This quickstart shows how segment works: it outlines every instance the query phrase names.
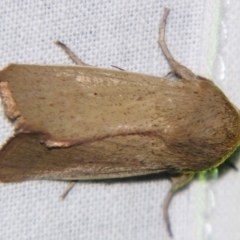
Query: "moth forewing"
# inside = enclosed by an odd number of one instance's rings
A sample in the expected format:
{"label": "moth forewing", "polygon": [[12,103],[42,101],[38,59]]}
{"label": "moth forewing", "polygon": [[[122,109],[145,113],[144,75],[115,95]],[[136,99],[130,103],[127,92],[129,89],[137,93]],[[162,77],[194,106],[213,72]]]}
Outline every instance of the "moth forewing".
{"label": "moth forewing", "polygon": [[[114,160],[118,155],[118,161],[125,159],[142,162],[148,169],[151,162],[159,172],[171,170],[176,172],[205,170],[211,166],[217,165],[221,159],[229,153],[229,148],[235,148],[239,137],[239,124],[238,113],[227,100],[223,93],[209,81],[196,80],[192,81],[182,79],[171,81],[167,79],[133,73],[128,73],[121,71],[84,67],[25,65],[11,65],[0,73],[1,84],[7,83],[8,88],[1,88],[2,95],[7,95],[9,99],[5,98],[5,102],[15,102],[15,108],[6,106],[7,113],[17,117],[15,124],[19,132],[27,133],[31,132],[38,133],[41,141],[46,143],[48,147],[59,146],[84,145],[85,149],[102,141],[104,150],[98,157],[102,162],[108,153]],[[87,156],[94,164],[96,150]],[[79,160],[84,157],[80,153]],[[10,94],[4,94],[7,90]],[[16,113],[22,113],[19,117]],[[188,160],[194,158],[193,162]]]}

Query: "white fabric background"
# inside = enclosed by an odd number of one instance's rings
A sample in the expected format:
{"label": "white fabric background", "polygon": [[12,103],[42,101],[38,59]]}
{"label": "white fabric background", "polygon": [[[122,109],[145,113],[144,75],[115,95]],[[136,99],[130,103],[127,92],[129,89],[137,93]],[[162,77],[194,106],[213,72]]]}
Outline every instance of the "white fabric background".
{"label": "white fabric background", "polygon": [[[213,78],[216,84],[221,87],[234,104],[240,107],[240,83],[238,79],[240,72],[240,33],[239,29],[240,13],[240,0],[160,0],[118,1],[110,0],[94,1],[40,0],[36,1],[0,0],[0,69],[9,63],[72,64],[63,51],[52,43],[57,39],[63,41],[84,61],[93,65],[105,67],[115,65],[127,70],[152,74],[162,76],[170,70],[169,66],[157,44],[159,23],[165,6],[172,8],[167,25],[167,42],[172,53],[178,60],[200,75]],[[74,188],[63,202],[57,199],[68,184],[64,182],[44,181],[31,181],[15,184],[0,184],[0,239],[57,239],[120,240],[147,239],[156,240],[168,238],[162,218],[161,206],[171,183],[165,178],[140,178],[135,180],[104,182],[81,182]],[[176,195],[171,205],[170,212],[173,231],[176,240],[202,239],[207,240],[240,240],[240,173],[228,168],[220,177],[207,181],[197,179]],[[10,125],[1,111],[0,118],[0,139],[2,144],[12,134]],[[240,169],[240,163],[236,160],[236,164]],[[240,158],[235,153],[235,159]]]}

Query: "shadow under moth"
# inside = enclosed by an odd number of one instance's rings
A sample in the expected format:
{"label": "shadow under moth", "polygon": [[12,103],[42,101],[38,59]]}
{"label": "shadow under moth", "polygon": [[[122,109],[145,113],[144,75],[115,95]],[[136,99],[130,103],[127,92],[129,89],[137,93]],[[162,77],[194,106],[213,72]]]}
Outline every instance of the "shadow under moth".
{"label": "shadow under moth", "polygon": [[125,71],[121,69],[106,69],[93,67],[81,61],[69,48],[59,41],[57,43],[77,65],[71,66],[10,64],[0,72],[0,94],[6,116],[12,121],[15,127],[15,133],[0,150],[0,182],[18,182],[30,179],[41,179],[68,180],[73,182],[66,192],[72,187],[77,180],[119,178],[165,172],[171,176],[172,186],[164,201],[163,213],[169,234],[172,235],[168,212],[168,208],[173,195],[177,190],[189,182],[195,174],[218,166],[226,160],[234,151],[238,147],[240,139],[240,123],[239,110],[231,103],[220,89],[210,80],[197,75],[174,59],[165,43],[165,30],[166,20],[170,10],[165,9],[160,28],[159,44],[171,67],[171,74],[175,75],[175,79],[164,78]]}

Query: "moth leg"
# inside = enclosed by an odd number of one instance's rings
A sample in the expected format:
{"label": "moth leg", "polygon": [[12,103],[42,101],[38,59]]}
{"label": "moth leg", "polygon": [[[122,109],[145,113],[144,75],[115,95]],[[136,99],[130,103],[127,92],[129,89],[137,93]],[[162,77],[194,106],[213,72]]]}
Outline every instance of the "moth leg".
{"label": "moth leg", "polygon": [[170,65],[172,69],[172,73],[173,72],[182,78],[191,80],[193,79],[197,79],[197,76],[190,70],[184,66],[182,65],[174,59],[167,46],[165,40],[165,31],[167,18],[170,11],[170,9],[169,8],[165,8],[165,11],[160,25],[159,34],[159,44]]}
{"label": "moth leg", "polygon": [[174,75],[176,74],[172,71],[168,72],[165,76],[164,74],[164,78],[169,78],[173,75]]}
{"label": "moth leg", "polygon": [[69,192],[70,192],[77,182],[78,181],[73,181],[69,182],[69,183],[67,187],[64,191],[60,197],[63,201],[64,200]]}
{"label": "moth leg", "polygon": [[225,162],[228,166],[236,171],[238,171],[238,169],[235,165],[234,163],[233,165],[233,163],[229,161],[225,161]]}
{"label": "moth leg", "polygon": [[122,71],[126,71],[125,70],[119,67],[112,65],[110,66],[112,67]]}
{"label": "moth leg", "polygon": [[167,230],[171,238],[173,236],[171,228],[170,220],[168,211],[170,203],[173,197],[173,196],[177,190],[185,185],[193,178],[194,174],[186,174],[175,177],[171,177],[172,182],[172,186],[167,195],[165,198],[163,206],[163,214],[165,225],[166,223]]}
{"label": "moth leg", "polygon": [[56,44],[62,48],[68,55],[72,61],[76,63],[78,65],[87,66],[91,66],[85,63],[76,56],[67,46],[58,40],[54,43]]}

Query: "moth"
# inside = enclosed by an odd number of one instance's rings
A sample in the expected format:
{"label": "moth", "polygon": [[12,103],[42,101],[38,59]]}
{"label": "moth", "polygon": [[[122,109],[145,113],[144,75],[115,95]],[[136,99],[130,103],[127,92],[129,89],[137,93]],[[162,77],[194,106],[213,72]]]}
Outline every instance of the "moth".
{"label": "moth", "polygon": [[159,44],[169,63],[175,79],[163,78],[115,69],[111,70],[93,67],[83,62],[65,45],[58,41],[58,43],[78,66],[35,65],[11,64],[0,71],[0,94],[6,116],[12,121],[15,127],[15,133],[0,150],[0,182],[19,182],[30,179],[41,179],[68,180],[73,182],[66,192],[73,186],[75,181],[87,179],[97,179],[120,178],[164,172],[168,172],[172,180],[172,186],[164,201],[163,214],[169,234],[172,235],[168,211],[169,204],[175,192],[190,181],[195,174],[218,166],[226,160],[234,151],[238,147],[240,139],[240,121],[239,110],[231,103],[220,89],[210,80],[197,75],[174,59],[167,47],[165,40],[165,32],[166,20],[170,9],[165,9],[160,28]]}

